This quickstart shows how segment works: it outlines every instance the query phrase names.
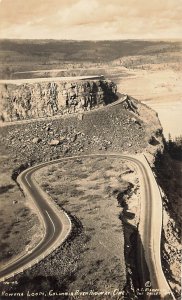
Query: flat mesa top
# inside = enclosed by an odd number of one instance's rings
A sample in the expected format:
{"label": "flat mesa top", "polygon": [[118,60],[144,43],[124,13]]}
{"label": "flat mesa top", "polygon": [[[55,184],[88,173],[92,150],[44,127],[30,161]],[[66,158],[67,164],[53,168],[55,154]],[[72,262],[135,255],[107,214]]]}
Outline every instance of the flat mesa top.
{"label": "flat mesa top", "polygon": [[14,84],[19,85],[27,83],[37,83],[44,82],[61,81],[67,81],[84,80],[99,80],[104,79],[104,76],[100,75],[95,75],[91,76],[82,76],[64,77],[57,77],[41,78],[23,79],[18,79],[4,80],[0,80],[0,84]]}

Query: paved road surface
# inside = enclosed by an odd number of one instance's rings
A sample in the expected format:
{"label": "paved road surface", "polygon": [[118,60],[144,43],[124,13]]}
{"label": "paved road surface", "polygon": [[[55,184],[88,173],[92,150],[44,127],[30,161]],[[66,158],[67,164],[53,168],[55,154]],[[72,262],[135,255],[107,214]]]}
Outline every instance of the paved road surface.
{"label": "paved road surface", "polygon": [[86,80],[99,80],[103,79],[103,76],[101,75],[91,75],[89,76],[85,76],[61,77],[49,77],[43,78],[45,77],[39,78],[21,79],[10,79],[0,80],[0,84],[14,84],[19,85],[27,83],[31,84],[33,83],[48,82],[52,82],[57,81],[55,82],[61,81],[66,82],[64,81],[69,81]]}
{"label": "paved road surface", "polygon": [[53,248],[55,244],[58,239],[62,239],[63,242],[68,234],[69,234],[70,228],[66,222],[68,222],[62,212],[63,220],[60,216],[60,211],[56,210],[54,206],[50,206],[49,202],[45,200],[44,195],[38,187],[35,181],[32,177],[33,173],[39,169],[44,165],[48,165],[50,163],[45,163],[45,164],[33,167],[23,172],[21,176],[21,180],[24,187],[23,189],[28,191],[29,194],[35,202],[38,209],[40,213],[44,224],[45,230],[45,235],[41,241],[32,252],[27,253],[11,263],[8,267],[4,268],[0,271],[0,279],[7,277],[12,274],[22,270],[24,267],[24,269],[36,259],[37,259],[41,254],[42,258],[49,248]]}
{"label": "paved road surface", "polygon": [[[149,284],[153,289],[160,290],[161,296],[146,296],[146,299],[167,299],[165,300],[175,299],[163,273],[161,265],[160,248],[161,239],[162,217],[162,203],[159,189],[152,172],[145,158],[141,156],[129,156],[117,154],[107,154],[106,156],[118,156],[124,160],[127,160],[135,164],[138,170],[141,188],[141,205],[138,246],[138,265],[140,265],[140,277],[142,285],[145,287],[146,281],[150,280]],[[44,166],[61,162],[61,161],[84,157],[103,156],[103,154],[97,154],[95,155],[75,156],[75,157],[59,159],[55,161],[44,163],[24,171],[21,176],[21,179],[24,186],[29,192],[31,196],[34,200],[43,218],[45,225],[45,236],[39,245],[30,253],[25,256],[21,257],[16,261],[0,272],[0,278],[7,276],[13,272],[15,272],[32,261],[41,254],[45,253],[49,247],[51,248],[62,232],[63,226],[62,222],[59,216],[46,200],[44,198],[32,177],[33,173]],[[148,277],[148,272],[149,270],[150,277]]]}

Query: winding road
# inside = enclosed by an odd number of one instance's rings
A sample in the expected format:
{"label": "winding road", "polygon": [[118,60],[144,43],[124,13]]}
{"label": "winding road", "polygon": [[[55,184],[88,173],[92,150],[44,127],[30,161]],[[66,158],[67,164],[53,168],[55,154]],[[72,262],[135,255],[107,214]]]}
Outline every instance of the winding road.
{"label": "winding road", "polygon": [[57,247],[66,240],[71,230],[71,221],[66,213],[50,203],[47,198],[48,198],[47,194],[40,189],[33,177],[34,172],[45,166],[56,162],[55,162],[41,164],[37,166],[29,168],[20,174],[18,181],[21,187],[25,194],[33,203],[33,204],[38,211],[40,220],[44,228],[44,237],[35,248],[31,251],[27,251],[26,253],[14,260],[0,271],[0,282],[19,273],[35,264],[41,260],[46,256],[52,252]]}
{"label": "winding road", "polygon": [[[136,167],[139,178],[141,190],[140,219],[138,231],[139,231],[137,248],[140,277],[142,286],[146,287],[145,299],[159,299],[174,300],[175,298],[170,288],[162,270],[161,261],[161,249],[162,211],[162,201],[159,189],[151,169],[147,161],[143,155],[130,156],[114,153],[112,154],[98,154],[77,156],[64,158],[49,162],[44,163],[26,170],[19,175],[18,181],[26,196],[30,198],[30,199],[38,210],[41,222],[44,227],[44,236],[40,243],[31,251],[21,256],[2,269],[0,272],[0,281],[3,281],[13,275],[21,272],[39,261],[49,254],[62,243],[63,243],[70,233],[71,229],[71,223],[67,214],[63,211],[57,208],[48,198],[47,194],[41,190],[39,186],[37,185],[33,175],[36,171],[43,167],[61,162],[62,161],[78,158],[104,156],[118,156],[124,160],[132,162]],[[150,294],[151,289],[156,292],[155,296]],[[160,296],[156,293],[160,292]]]}

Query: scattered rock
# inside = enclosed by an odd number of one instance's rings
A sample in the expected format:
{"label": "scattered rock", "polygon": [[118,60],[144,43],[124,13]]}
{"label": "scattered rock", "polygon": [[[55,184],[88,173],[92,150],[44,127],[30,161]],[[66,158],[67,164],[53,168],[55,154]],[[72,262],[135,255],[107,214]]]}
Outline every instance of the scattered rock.
{"label": "scattered rock", "polygon": [[[42,120],[31,122],[28,125],[19,123],[13,126],[13,132],[11,126],[0,129],[2,138],[3,144],[11,155],[12,159],[16,159],[16,164],[20,165],[21,163],[30,162],[37,163],[45,160],[48,161],[58,156],[59,157],[65,154],[69,151],[69,155],[80,153],[83,151],[87,153],[94,153],[102,151],[128,152],[132,150],[133,154],[136,151],[140,152],[142,148],[147,146],[155,152],[159,146],[155,147],[151,147],[147,142],[151,136],[155,136],[157,128],[160,128],[158,122],[152,123],[146,134],[145,129],[145,123],[141,117],[136,117],[125,109],[122,109],[122,104],[119,110],[117,106],[106,107],[105,110],[92,111],[92,113],[84,114],[84,121],[79,123],[77,114],[68,117],[52,120]],[[140,129],[136,126],[136,122],[130,120],[134,117],[141,122],[142,125]],[[146,107],[143,113],[150,113]],[[119,122],[116,127],[115,122]],[[160,135],[158,139],[160,142]]]}

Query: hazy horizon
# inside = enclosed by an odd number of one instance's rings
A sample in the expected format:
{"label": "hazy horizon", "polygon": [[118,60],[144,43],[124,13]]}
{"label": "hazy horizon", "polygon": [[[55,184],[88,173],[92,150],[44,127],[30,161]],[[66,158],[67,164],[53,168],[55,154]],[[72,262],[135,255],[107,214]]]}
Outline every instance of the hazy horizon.
{"label": "hazy horizon", "polygon": [[156,41],[167,42],[174,41],[172,42],[182,41],[182,38],[169,38],[171,39],[163,38],[147,38],[149,39],[141,38],[131,38],[125,39],[127,38],[119,39],[84,39],[85,40],[77,39],[71,39],[47,38],[1,38],[0,36],[0,40],[22,40],[28,41],[32,40],[39,41],[66,41],[83,42],[89,42],[87,41],[95,42],[114,41],[112,42],[121,41]]}

